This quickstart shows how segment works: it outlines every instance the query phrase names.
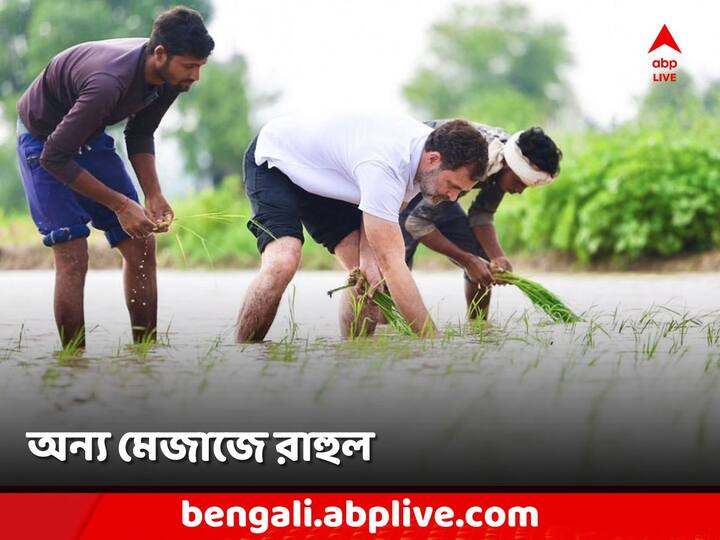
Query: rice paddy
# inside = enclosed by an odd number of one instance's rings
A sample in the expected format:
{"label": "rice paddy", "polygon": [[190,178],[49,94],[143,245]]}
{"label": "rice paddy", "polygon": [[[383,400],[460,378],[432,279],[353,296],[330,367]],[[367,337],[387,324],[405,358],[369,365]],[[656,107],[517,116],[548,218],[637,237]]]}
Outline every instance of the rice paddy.
{"label": "rice paddy", "polygon": [[[555,323],[515,287],[495,287],[489,322],[466,322],[461,276],[456,272],[415,273],[421,289],[440,331],[435,339],[417,339],[383,325],[374,338],[347,340],[338,339],[337,310],[340,295],[328,298],[327,289],[346,280],[340,272],[300,272],[288,291],[265,344],[234,345],[232,325],[252,272],[160,272],[160,325],[157,342],[132,346],[118,272],[90,272],[86,296],[87,350],[61,360],[49,302],[53,276],[47,272],[2,273],[0,341],[0,422],[5,426],[61,430],[104,429],[111,418],[112,430],[172,429],[275,430],[371,430],[379,433],[375,472],[388,482],[408,478],[417,483],[442,482],[459,483],[677,481],[718,483],[716,460],[720,447],[720,333],[720,277],[714,274],[659,276],[569,275],[532,276],[573,307],[582,321]],[[440,460],[444,468],[427,467]]]}

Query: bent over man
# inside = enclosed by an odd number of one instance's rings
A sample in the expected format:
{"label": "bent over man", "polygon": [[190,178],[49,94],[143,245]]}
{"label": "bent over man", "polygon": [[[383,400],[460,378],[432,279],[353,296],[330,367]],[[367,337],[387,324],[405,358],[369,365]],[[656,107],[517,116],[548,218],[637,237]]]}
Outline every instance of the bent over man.
{"label": "bent over man", "polygon": [[[404,241],[398,221],[401,205],[419,193],[431,204],[456,200],[461,193],[472,188],[486,170],[488,153],[485,139],[472,125],[462,120],[451,121],[435,130],[407,116],[380,112],[343,112],[334,113],[294,115],[273,120],[263,127],[247,151],[245,159],[246,191],[252,205],[254,215],[248,226],[257,238],[257,247],[262,255],[260,271],[250,286],[238,318],[237,341],[263,340],[271,325],[283,293],[296,271],[300,262],[304,226],[312,237],[335,255],[347,270],[359,267],[373,289],[384,279],[401,313],[418,333],[433,334],[434,327],[405,261]],[[348,290],[341,304],[340,322],[342,335],[349,335],[353,318],[350,295],[358,293]],[[368,307],[368,331],[372,332],[380,314]]]}
{"label": "bent over man", "polygon": [[[487,317],[490,300],[490,285],[496,282],[492,272],[499,270],[512,271],[512,267],[499,242],[494,224],[494,215],[505,194],[520,194],[528,187],[535,187],[549,184],[557,177],[562,154],[552,139],[539,128],[532,128],[511,135],[501,129],[481,124],[473,124],[489,144],[489,162],[486,176],[477,185],[478,192],[467,214],[458,202],[448,202],[430,206],[417,196],[402,212],[400,221],[405,239],[407,264],[411,267],[415,251],[419,243],[447,256],[464,269],[465,293],[470,318]],[[427,124],[434,127],[447,121],[432,121]]]}
{"label": "bent over man", "polygon": [[[84,286],[88,263],[88,223],[103,231],[110,245],[122,253],[125,296],[135,340],[155,335],[157,314],[157,298],[154,232],[164,232],[172,218],[172,209],[162,194],[155,165],[153,135],[162,118],[179,93],[189,90],[215,46],[198,12],[180,7],[165,12],[156,19],[150,38],[117,39],[79,44],[56,55],[19,100],[17,150],[20,170],[31,214],[45,245],[53,249],[55,264],[55,317],[63,345],[72,341],[84,347]],[[126,119],[125,138],[129,158],[145,196],[145,207],[141,206],[134,186],[105,128]]]}

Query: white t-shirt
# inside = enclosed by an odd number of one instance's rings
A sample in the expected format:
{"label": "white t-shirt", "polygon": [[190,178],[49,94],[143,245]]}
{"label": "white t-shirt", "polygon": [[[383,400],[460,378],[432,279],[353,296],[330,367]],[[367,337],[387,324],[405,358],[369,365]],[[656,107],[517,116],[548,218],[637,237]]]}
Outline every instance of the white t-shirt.
{"label": "white t-shirt", "polygon": [[311,193],[356,204],[361,211],[386,220],[397,222],[401,204],[411,199],[419,190],[414,181],[426,139],[433,129],[408,116],[384,112],[346,112],[301,114],[277,118],[264,125],[259,134],[255,154],[256,165],[267,162],[269,167],[276,167],[288,176],[292,182]]}

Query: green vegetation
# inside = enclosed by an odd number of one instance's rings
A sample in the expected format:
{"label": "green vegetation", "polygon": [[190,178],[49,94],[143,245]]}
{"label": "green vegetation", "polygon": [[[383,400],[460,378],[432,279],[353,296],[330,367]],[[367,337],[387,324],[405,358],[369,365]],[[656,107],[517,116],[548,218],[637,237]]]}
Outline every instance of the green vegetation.
{"label": "green vegetation", "polygon": [[532,124],[543,124],[562,109],[573,109],[574,98],[561,73],[571,60],[563,26],[556,24],[537,24],[526,6],[512,2],[502,2],[494,5],[458,5],[446,17],[432,26],[430,33],[430,49],[427,58],[404,89],[408,101],[419,111],[434,118],[453,117],[460,116],[490,124],[501,125],[510,130],[522,129]]}
{"label": "green vegetation", "polygon": [[[635,118],[606,132],[590,129],[563,74],[572,61],[562,25],[537,21],[529,7],[509,1],[493,4],[456,6],[430,28],[429,50],[403,90],[419,118],[463,117],[512,130],[540,124],[559,142],[564,154],[559,179],[551,186],[528,190],[520,197],[506,197],[495,218],[501,242],[509,253],[547,254],[559,253],[582,266],[610,263],[620,270],[635,261],[698,253],[720,248],[720,153],[715,142],[720,134],[720,80],[701,86],[688,73],[679,69],[677,84],[651,85],[639,101]],[[223,62],[212,60],[203,70],[202,81],[176,104],[184,119],[172,134],[178,140],[185,169],[201,187],[210,181],[213,187],[174,202],[177,220],[168,234],[158,236],[160,264],[168,268],[244,268],[257,266],[259,260],[254,239],[245,226],[251,212],[239,175],[245,148],[257,127],[249,121],[258,107],[275,96],[258,94],[249,89],[246,58],[235,56]],[[1,128],[11,134],[16,100],[53,54],[79,41],[148,34],[154,15],[167,4],[159,0],[93,0],[84,3],[50,0],[0,2],[0,33],[7,50],[0,61]],[[40,246],[39,238],[27,213],[25,199],[16,168],[13,136],[0,141],[0,246]],[[304,269],[337,269],[333,257],[306,235],[302,264]],[[207,0],[188,1],[211,21],[213,5]],[[421,247],[417,262],[445,260]],[[91,241],[104,242],[97,233]]]}
{"label": "green vegetation", "polygon": [[526,191],[522,196],[505,201],[498,213],[497,224],[503,245],[512,252],[523,251],[531,252],[558,251],[571,254],[582,264],[604,260],[614,261],[620,266],[644,257],[660,257],[704,251],[720,247],[720,230],[716,225],[720,219],[720,153],[708,143],[719,131],[694,129],[689,137],[671,126],[664,132],[644,127],[627,127],[608,134],[589,134],[569,146],[559,179],[551,186]]}
{"label": "green vegetation", "polygon": [[635,119],[608,132],[590,130],[562,74],[571,60],[562,25],[537,23],[524,5],[502,2],[483,6],[461,5],[431,28],[428,58],[405,87],[405,96],[421,115],[433,117],[464,117],[512,131],[542,124],[559,143],[565,155],[559,180],[550,187],[528,190],[520,197],[507,197],[497,213],[497,225],[501,242],[509,252],[539,254],[558,252],[570,256],[582,265],[608,261],[621,268],[638,259],[696,253],[720,247],[720,230],[716,225],[720,216],[720,154],[713,143],[720,133],[720,81],[712,81],[705,89],[696,84],[689,73],[679,70],[677,84],[651,85],[640,101]]}
{"label": "green vegetation", "polygon": [[[203,267],[207,268],[240,267],[256,267],[260,258],[256,248],[255,238],[245,226],[253,212],[248,201],[244,194],[240,178],[236,176],[229,176],[220,187],[206,189],[174,205],[177,220],[171,227],[169,233],[158,235],[158,254],[161,265],[183,268]],[[334,259],[323,247],[317,244],[306,234],[306,238],[303,250],[303,266],[307,269],[327,269],[333,267]]]}
{"label": "green vegetation", "polygon": [[175,132],[185,164],[186,170],[194,176],[210,178],[214,186],[219,186],[224,178],[237,172],[242,167],[242,157],[256,130],[250,123],[251,108],[263,102],[267,103],[274,98],[269,96],[254,98],[248,95],[247,84],[247,67],[244,57],[238,55],[223,63],[212,59],[202,71],[202,84],[198,84],[185,96],[178,100],[177,106],[183,117],[183,122]]}

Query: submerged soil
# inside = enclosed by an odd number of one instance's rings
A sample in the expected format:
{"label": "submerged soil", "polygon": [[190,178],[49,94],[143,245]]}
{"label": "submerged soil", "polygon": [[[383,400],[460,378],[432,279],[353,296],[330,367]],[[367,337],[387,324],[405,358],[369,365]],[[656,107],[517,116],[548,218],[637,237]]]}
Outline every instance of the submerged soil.
{"label": "submerged soil", "polygon": [[[512,286],[495,289],[489,325],[465,325],[461,272],[415,272],[420,289],[442,331],[434,341],[403,338],[384,329],[373,339],[346,341],[337,336],[338,295],[328,299],[326,291],[345,282],[340,272],[299,272],[285,298],[265,344],[235,345],[232,324],[253,272],[160,272],[160,345],[146,350],[132,348],[119,271],[90,271],[85,298],[88,335],[88,351],[71,358],[59,356],[52,314],[52,271],[0,272],[0,424],[3,451],[0,455],[0,483],[51,485],[55,483],[93,485],[223,483],[238,485],[302,484],[473,485],[720,484],[720,274],[710,273],[662,275],[634,274],[527,274],[555,292],[586,320],[574,325],[552,324]],[[252,467],[245,463],[206,466],[110,463],[104,467],[85,465],[80,457],[69,466],[28,456],[25,431],[63,431],[177,431],[376,431],[372,463],[352,462],[342,466]]]}

